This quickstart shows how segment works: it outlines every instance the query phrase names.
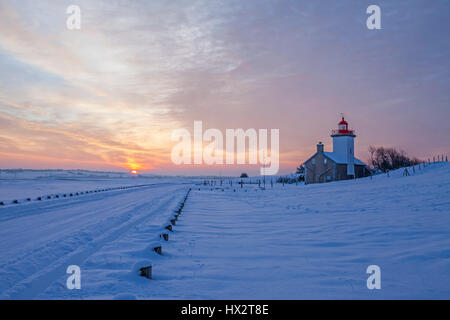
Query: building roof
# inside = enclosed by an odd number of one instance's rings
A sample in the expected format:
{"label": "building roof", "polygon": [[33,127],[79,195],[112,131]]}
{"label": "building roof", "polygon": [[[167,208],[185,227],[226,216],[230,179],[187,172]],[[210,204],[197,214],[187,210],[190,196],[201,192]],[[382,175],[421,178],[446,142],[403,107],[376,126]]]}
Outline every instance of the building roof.
{"label": "building roof", "polygon": [[[331,152],[321,152],[323,155],[329,159],[337,164],[348,164],[348,162],[346,158],[341,156],[341,155]],[[361,165],[366,166],[366,164],[360,160],[355,157],[354,160],[354,164],[357,165]],[[308,162],[318,154],[320,152],[317,152],[307,160],[306,159],[305,163]]]}
{"label": "building roof", "polygon": [[[346,159],[340,155],[332,152],[323,152],[325,156],[326,156],[332,160],[334,162],[338,164],[348,164],[348,163],[347,159]],[[357,165],[366,165],[366,164],[355,157],[354,158],[354,164]]]}

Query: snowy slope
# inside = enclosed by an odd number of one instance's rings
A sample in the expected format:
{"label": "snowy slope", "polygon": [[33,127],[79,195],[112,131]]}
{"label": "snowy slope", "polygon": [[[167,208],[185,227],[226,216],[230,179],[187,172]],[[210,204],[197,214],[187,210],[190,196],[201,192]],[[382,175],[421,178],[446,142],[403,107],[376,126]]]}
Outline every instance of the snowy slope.
{"label": "snowy slope", "polygon": [[[21,204],[0,209],[0,298],[75,299],[127,298],[148,299],[312,299],[362,299],[404,298],[421,299],[450,299],[450,164],[432,164],[406,177],[402,176],[402,170],[370,178],[316,185],[280,185],[262,190],[253,185],[244,187],[224,185],[224,189],[201,186],[194,187],[167,243],[156,239],[186,191],[187,185],[166,184],[90,195],[77,199],[64,199],[56,202]],[[82,290],[65,289],[65,268],[70,264],[78,264],[82,271]],[[373,264],[381,266],[382,290],[368,290],[366,286],[366,268]],[[153,281],[138,276],[138,268],[153,264]],[[162,244],[163,255],[159,256],[152,250],[156,243]]]}

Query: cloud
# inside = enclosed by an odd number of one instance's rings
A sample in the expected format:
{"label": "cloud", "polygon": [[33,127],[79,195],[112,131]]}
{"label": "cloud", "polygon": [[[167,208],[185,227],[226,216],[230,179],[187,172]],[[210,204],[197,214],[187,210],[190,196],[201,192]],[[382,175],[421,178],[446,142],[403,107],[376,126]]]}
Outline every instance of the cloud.
{"label": "cloud", "polygon": [[[418,156],[444,147],[449,141],[448,119],[450,45],[442,35],[449,33],[449,26],[443,23],[449,5],[443,2],[433,8],[425,1],[382,1],[382,30],[373,32],[365,29],[366,3],[360,1],[318,2],[308,1],[211,1],[207,0],[153,1],[77,1],[82,13],[82,30],[76,31],[66,30],[66,2],[24,0],[23,2],[0,1],[0,115],[7,125],[0,130],[3,141],[0,152],[26,156],[104,163],[105,166],[136,167],[170,170],[170,135],[173,129],[184,127],[191,128],[194,120],[201,120],[209,128],[280,128],[282,166],[287,170],[308,157],[318,140],[324,140],[335,125],[339,112],[345,112],[358,131],[359,152],[364,153],[368,144],[392,143]],[[418,119],[427,138],[419,146],[411,140]],[[432,139],[432,150],[426,143]]]}

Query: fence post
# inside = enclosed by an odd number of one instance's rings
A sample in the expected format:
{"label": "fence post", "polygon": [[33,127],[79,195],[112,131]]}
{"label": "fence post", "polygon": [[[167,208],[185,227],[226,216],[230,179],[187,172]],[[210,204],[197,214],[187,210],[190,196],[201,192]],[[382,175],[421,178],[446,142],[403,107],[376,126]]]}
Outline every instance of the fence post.
{"label": "fence post", "polygon": [[156,246],[158,247],[154,247],[153,249],[158,255],[162,255],[162,246]]}
{"label": "fence post", "polygon": [[146,267],[140,268],[140,276],[142,276],[148,279],[152,279],[152,267],[151,265]]}
{"label": "fence post", "polygon": [[159,236],[161,237],[166,241],[168,241],[169,237],[170,236],[166,233],[164,233]]}

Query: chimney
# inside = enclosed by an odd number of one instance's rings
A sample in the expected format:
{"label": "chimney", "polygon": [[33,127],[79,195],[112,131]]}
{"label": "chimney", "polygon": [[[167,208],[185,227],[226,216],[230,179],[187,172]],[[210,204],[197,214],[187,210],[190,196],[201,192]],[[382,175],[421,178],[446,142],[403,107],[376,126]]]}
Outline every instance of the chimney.
{"label": "chimney", "polygon": [[317,152],[321,152],[322,154],[324,151],[324,144],[323,146],[322,142],[318,141],[320,142],[317,144]]}

